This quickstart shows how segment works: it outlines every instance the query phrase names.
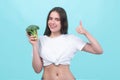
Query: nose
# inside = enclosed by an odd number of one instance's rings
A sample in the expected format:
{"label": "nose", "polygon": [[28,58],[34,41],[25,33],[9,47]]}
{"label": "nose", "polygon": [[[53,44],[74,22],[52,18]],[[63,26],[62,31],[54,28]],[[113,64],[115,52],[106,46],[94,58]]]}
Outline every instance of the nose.
{"label": "nose", "polygon": [[53,19],[50,21],[53,23],[55,23],[55,20]]}
{"label": "nose", "polygon": [[55,25],[55,20],[53,19],[49,22],[53,25]]}

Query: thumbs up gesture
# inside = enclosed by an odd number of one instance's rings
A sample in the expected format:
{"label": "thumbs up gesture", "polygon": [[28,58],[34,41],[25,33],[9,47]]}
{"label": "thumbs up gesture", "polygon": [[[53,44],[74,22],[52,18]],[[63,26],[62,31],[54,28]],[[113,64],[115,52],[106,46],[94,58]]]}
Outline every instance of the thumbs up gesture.
{"label": "thumbs up gesture", "polygon": [[86,32],[87,31],[83,28],[82,21],[80,21],[80,23],[78,27],[77,26],[76,31],[80,34],[85,34]]}

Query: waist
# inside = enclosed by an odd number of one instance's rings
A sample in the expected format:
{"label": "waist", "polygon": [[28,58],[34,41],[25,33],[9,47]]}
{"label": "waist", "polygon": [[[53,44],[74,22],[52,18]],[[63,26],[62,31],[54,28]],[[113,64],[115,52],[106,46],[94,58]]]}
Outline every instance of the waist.
{"label": "waist", "polygon": [[44,66],[44,70],[43,77],[44,79],[42,80],[74,80],[74,78],[69,68],[69,65],[60,65],[62,64],[58,65],[56,65],[52,64],[48,66]]}
{"label": "waist", "polygon": [[52,60],[44,59],[43,60],[43,64],[44,66],[48,66],[52,64],[58,65],[62,64],[63,65],[70,65],[70,60],[68,59],[58,59],[54,60],[50,59]]}

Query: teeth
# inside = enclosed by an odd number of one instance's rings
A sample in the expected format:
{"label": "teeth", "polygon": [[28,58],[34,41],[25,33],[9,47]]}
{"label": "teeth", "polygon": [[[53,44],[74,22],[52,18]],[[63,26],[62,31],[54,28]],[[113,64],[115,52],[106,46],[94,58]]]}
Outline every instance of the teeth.
{"label": "teeth", "polygon": [[51,28],[55,28],[57,26],[51,26]]}

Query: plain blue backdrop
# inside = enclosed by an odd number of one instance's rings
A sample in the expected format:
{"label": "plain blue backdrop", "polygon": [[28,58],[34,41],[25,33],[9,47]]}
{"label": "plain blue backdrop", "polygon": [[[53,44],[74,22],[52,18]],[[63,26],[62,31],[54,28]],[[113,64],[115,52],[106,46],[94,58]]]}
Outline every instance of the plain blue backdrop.
{"label": "plain blue backdrop", "polygon": [[0,0],[0,53],[0,80],[40,80],[42,73],[38,74],[35,73],[32,67],[32,48],[27,39],[25,31],[26,27],[31,24],[35,24],[39,26],[40,27],[39,34],[40,35],[42,35],[45,29],[46,22],[46,18],[48,14],[48,13],[52,8],[56,6],[63,7],[66,11],[68,16],[69,26],[69,33],[77,36],[81,38],[86,41],[88,40],[83,36],[78,34],[75,30],[76,28],[79,24],[80,20],[82,20],[84,28],[85,28],[98,40],[102,47],[104,51],[105,52],[101,55],[94,55],[89,53],[83,52],[77,52],[77,53],[72,60],[71,65],[71,70],[73,74],[77,79],[78,80],[120,80],[120,49],[119,47],[120,43],[119,28],[120,30],[120,0]]}

